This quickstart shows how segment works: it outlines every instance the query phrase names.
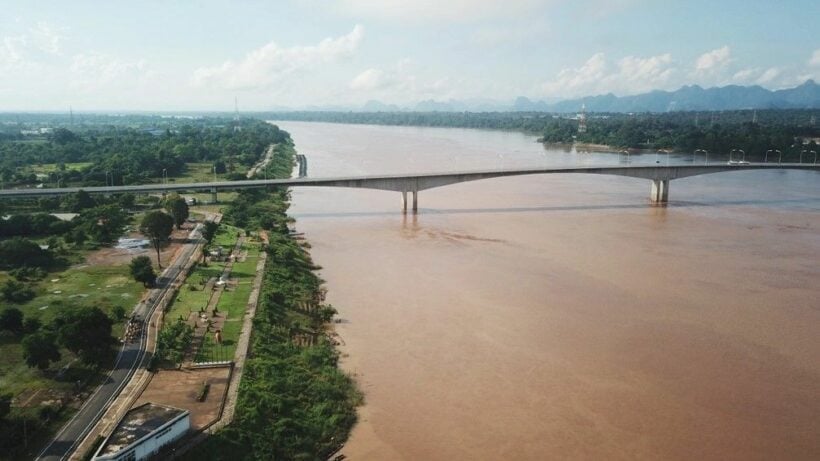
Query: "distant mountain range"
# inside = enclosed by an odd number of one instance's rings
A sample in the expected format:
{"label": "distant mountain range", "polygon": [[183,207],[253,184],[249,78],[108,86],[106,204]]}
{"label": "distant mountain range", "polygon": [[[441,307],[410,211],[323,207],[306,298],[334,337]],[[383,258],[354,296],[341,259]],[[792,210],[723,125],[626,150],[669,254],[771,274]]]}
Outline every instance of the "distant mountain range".
{"label": "distant mountain range", "polygon": [[675,91],[656,91],[630,96],[619,97],[609,94],[562,101],[555,103],[534,102],[522,97],[518,98],[513,105],[512,111],[578,112],[583,104],[589,112],[650,112],[731,110],[754,109],[820,109],[820,86],[811,79],[803,84],[794,88],[773,91],[757,86],[740,86],[734,85],[705,89],[697,85],[685,86]]}
{"label": "distant mountain range", "polygon": [[755,109],[820,109],[820,86],[811,79],[794,88],[771,91],[759,86],[744,86],[732,85],[705,89],[697,85],[686,86],[674,91],[664,91],[658,90],[636,95],[617,97],[613,93],[554,102],[536,101],[521,96],[512,102],[506,102],[484,99],[438,101],[429,99],[406,107],[372,100],[359,107],[312,107],[304,109],[318,111],[397,112],[408,111],[431,112],[537,112],[574,113],[580,111],[583,104],[589,112],[623,112],[711,111]]}

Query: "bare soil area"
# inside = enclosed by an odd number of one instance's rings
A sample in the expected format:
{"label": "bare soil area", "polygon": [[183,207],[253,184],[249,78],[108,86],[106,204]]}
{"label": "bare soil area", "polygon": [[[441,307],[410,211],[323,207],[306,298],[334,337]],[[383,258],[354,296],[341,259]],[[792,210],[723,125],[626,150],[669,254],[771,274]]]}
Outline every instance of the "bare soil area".
{"label": "bare soil area", "polygon": [[[156,262],[156,251],[151,247],[139,249],[128,249],[109,247],[107,248],[102,248],[89,254],[86,259],[86,264],[95,265],[120,265],[129,263],[134,257],[146,255],[150,257],[155,264]],[[180,230],[174,229],[170,242],[161,249],[162,266],[165,267],[171,260],[176,251],[180,248],[190,232],[196,224],[193,223],[185,223]],[[145,238],[141,233],[134,231],[124,236],[127,238],[140,239]]]}
{"label": "bare soil area", "polygon": [[[161,370],[153,376],[152,380],[134,405],[135,407],[147,402],[155,403],[174,407],[189,410],[191,414],[191,429],[199,430],[216,421],[219,417],[222,409],[225,393],[230,377],[230,367],[219,367],[217,368],[183,369],[179,370]],[[210,383],[210,387],[205,400],[201,402],[196,400],[204,382]]]}

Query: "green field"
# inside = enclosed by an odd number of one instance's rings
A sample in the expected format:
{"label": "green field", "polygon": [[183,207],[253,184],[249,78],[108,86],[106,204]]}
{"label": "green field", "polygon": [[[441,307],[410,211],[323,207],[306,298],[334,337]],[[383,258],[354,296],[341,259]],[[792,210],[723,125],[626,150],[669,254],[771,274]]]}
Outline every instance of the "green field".
{"label": "green field", "polygon": [[[227,177],[227,173],[222,173],[214,175],[213,168],[213,163],[207,162],[190,162],[185,164],[185,169],[181,175],[168,178],[169,182],[186,183],[220,181],[225,181]],[[235,164],[234,173],[245,173],[248,169],[243,165]]]}
{"label": "green field", "polygon": [[[130,278],[127,265],[117,266],[81,266],[73,267],[61,272],[49,273],[45,279],[37,283],[35,289],[36,297],[30,301],[21,305],[13,305],[22,311],[25,317],[36,317],[44,324],[50,322],[61,308],[72,305],[95,305],[110,315],[114,305],[124,306],[128,313],[138,301],[144,289],[141,285]],[[22,348],[18,338],[3,336],[0,340],[0,353],[3,359],[0,363],[0,392],[9,392],[16,395],[24,391],[40,389],[52,389],[58,391],[70,388],[70,384],[53,380],[52,376],[27,367],[22,356]],[[72,355],[64,350],[62,360],[52,365],[50,369],[58,369],[72,361]],[[123,320],[115,322],[112,333],[119,338],[123,328]],[[9,278],[8,273],[0,272],[0,283]],[[80,363],[74,363],[71,368],[77,368]]]}
{"label": "green field", "polygon": [[[24,171],[36,174],[47,174],[60,171],[59,164],[55,163],[47,163],[43,164],[30,165],[24,168]],[[90,162],[77,162],[75,163],[65,163],[64,166],[66,171],[71,170],[79,171],[89,167],[94,164]]]}
{"label": "green field", "polygon": [[[256,272],[256,267],[261,249],[260,241],[247,237],[242,246],[242,251],[247,251],[246,259],[233,265],[231,278],[238,279],[236,286],[222,291],[217,306],[220,316],[227,316],[223,331],[223,345],[219,350],[215,349],[211,334],[207,335],[202,347],[198,351],[194,361],[229,360],[233,358],[237,341],[241,332],[242,322]],[[198,264],[181,287],[165,318],[165,323],[169,324],[180,318],[187,320],[192,312],[197,312],[206,307],[213,292],[207,289],[207,281],[221,275],[227,263],[212,261],[206,266]],[[234,249],[239,233],[245,233],[242,229],[223,224],[214,238],[210,248],[222,247],[226,253]]]}
{"label": "green field", "polygon": [[242,251],[248,251],[245,261],[234,263],[230,277],[239,281],[233,289],[223,291],[219,300],[217,307],[221,315],[227,316],[222,333],[223,343],[220,349],[216,351],[212,336],[208,335],[197,354],[196,361],[207,361],[216,356],[221,360],[232,360],[236,349],[236,344],[240,335],[245,311],[252,288],[253,281],[256,275],[256,269],[262,244],[249,238],[242,244]]}

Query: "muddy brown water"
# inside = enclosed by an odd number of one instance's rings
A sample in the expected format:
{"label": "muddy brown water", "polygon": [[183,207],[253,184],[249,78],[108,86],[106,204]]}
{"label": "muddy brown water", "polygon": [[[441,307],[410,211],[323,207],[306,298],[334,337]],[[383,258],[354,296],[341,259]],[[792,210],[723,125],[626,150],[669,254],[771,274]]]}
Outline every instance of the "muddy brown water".
{"label": "muddy brown water", "polygon": [[[352,460],[555,459],[820,459],[820,174],[803,172],[730,172],[672,181],[669,207],[649,206],[649,180],[588,175],[527,176],[479,181],[420,192],[420,214],[402,216],[398,192],[315,188],[294,190],[291,214],[312,245],[312,254],[328,284],[328,300],[339,310],[344,368],[356,377],[367,401],[344,452]],[[619,155],[546,149],[524,134],[475,130],[363,126],[281,122],[309,163],[309,176],[461,170],[496,167],[619,163]],[[649,154],[630,159],[649,164],[667,159]],[[689,156],[672,156],[668,162],[690,163]]]}

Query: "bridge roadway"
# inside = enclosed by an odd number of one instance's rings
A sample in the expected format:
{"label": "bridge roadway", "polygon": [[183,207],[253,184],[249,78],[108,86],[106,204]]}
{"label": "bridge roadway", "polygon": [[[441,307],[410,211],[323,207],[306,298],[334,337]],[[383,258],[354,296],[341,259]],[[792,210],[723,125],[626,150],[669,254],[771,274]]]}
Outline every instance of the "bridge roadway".
{"label": "bridge roadway", "polygon": [[717,163],[698,165],[656,165],[549,167],[537,168],[484,170],[453,172],[314,178],[303,177],[286,179],[262,179],[214,182],[150,184],[121,186],[13,189],[0,191],[0,198],[28,198],[61,195],[74,193],[82,189],[91,194],[103,194],[132,193],[138,194],[200,191],[211,192],[214,200],[218,191],[273,187],[333,187],[364,188],[402,192],[403,210],[407,211],[408,193],[412,194],[412,211],[418,211],[418,191],[469,181],[501,177],[540,174],[592,174],[613,175],[647,179],[652,181],[650,199],[653,203],[662,204],[668,201],[670,180],[699,175],[731,171],[788,169],[820,171],[820,164],[792,163],[763,163],[733,164]]}

